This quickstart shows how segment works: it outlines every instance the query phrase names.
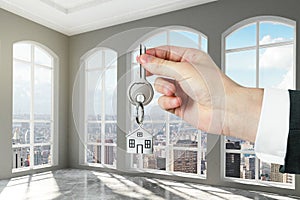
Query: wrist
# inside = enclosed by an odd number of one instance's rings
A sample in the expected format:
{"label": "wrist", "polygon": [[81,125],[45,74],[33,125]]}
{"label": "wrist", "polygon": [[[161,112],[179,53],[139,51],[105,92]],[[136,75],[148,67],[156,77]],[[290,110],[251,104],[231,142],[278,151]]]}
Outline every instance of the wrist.
{"label": "wrist", "polygon": [[235,137],[245,140],[253,142],[255,141],[257,131],[260,118],[263,97],[263,93],[264,93],[263,89],[257,88],[250,88],[244,87],[237,85],[233,86],[235,87],[230,87],[230,90],[225,91],[226,95],[225,121],[222,133],[223,135]]}

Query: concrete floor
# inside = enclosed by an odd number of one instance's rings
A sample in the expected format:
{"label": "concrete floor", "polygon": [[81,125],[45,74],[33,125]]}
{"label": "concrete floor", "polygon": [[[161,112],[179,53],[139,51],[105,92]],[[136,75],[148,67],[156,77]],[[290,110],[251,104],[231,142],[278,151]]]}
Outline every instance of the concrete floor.
{"label": "concrete floor", "polygon": [[278,199],[282,200],[299,199],[295,197],[281,196],[274,194],[242,190],[229,188],[215,187],[191,183],[181,183],[173,181],[159,179],[138,177],[128,177],[110,173],[83,170],[68,169],[31,175],[15,178],[8,180],[0,180],[0,200],[19,200],[24,199],[29,200],[33,199],[40,200],[52,199],[59,200],[67,200],[72,199],[76,200],[111,199],[115,200],[140,199],[158,200],[167,199],[198,199],[213,200],[234,199],[238,200],[251,199]]}

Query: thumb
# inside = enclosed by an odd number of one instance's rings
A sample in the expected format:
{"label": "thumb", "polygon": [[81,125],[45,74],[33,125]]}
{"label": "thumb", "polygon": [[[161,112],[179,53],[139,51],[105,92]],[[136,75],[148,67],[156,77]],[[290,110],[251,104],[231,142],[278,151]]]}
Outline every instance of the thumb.
{"label": "thumb", "polygon": [[157,75],[163,76],[175,79],[176,80],[180,80],[182,76],[184,68],[182,65],[184,64],[180,62],[175,62],[159,58],[156,57],[151,55],[146,54],[142,54],[144,55],[139,56],[137,60],[144,68],[152,74]]}

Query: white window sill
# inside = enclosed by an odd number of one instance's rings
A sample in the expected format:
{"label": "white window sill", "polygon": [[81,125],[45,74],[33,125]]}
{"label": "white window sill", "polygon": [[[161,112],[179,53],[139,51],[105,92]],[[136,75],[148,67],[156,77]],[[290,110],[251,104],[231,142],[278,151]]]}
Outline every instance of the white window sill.
{"label": "white window sill", "polygon": [[35,166],[31,168],[32,167],[25,167],[12,169],[12,173],[17,173],[27,171],[38,169],[49,168],[54,166],[50,164],[44,164],[46,165],[41,165]]}
{"label": "white window sill", "polygon": [[292,184],[288,183],[283,183],[268,181],[264,181],[248,180],[236,178],[231,178],[225,177],[223,180],[227,182],[232,182],[241,184],[252,185],[266,187],[273,187],[278,188],[289,189],[294,190],[295,188],[294,180]]}
{"label": "white window sill", "polygon": [[80,165],[84,166],[93,167],[101,168],[116,169],[116,166],[114,165],[108,165],[97,163],[87,163],[83,164]]}
{"label": "white window sill", "polygon": [[172,176],[176,176],[180,177],[189,178],[199,179],[206,180],[206,175],[202,175],[190,173],[179,172],[175,172],[162,170],[148,169],[143,169],[133,168],[128,171],[136,173],[137,172],[144,173],[148,173],[160,175]]}

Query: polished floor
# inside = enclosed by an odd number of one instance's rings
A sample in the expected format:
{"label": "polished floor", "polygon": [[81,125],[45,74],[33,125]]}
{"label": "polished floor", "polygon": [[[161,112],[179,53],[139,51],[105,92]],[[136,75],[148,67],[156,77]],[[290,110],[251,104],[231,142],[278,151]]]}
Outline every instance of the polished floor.
{"label": "polished floor", "polygon": [[294,197],[282,196],[274,194],[234,189],[230,188],[213,187],[199,184],[186,183],[182,183],[160,179],[136,177],[128,177],[110,173],[98,172],[83,170],[68,169],[25,176],[8,180],[0,180],[0,200],[44,200],[48,199],[63,200],[90,200],[99,199],[103,200],[110,199],[115,200],[140,199],[159,200],[168,199],[172,200],[183,199],[198,199],[213,200],[234,199],[238,200],[253,199],[269,199],[273,200],[278,199],[283,200],[298,199]]}

